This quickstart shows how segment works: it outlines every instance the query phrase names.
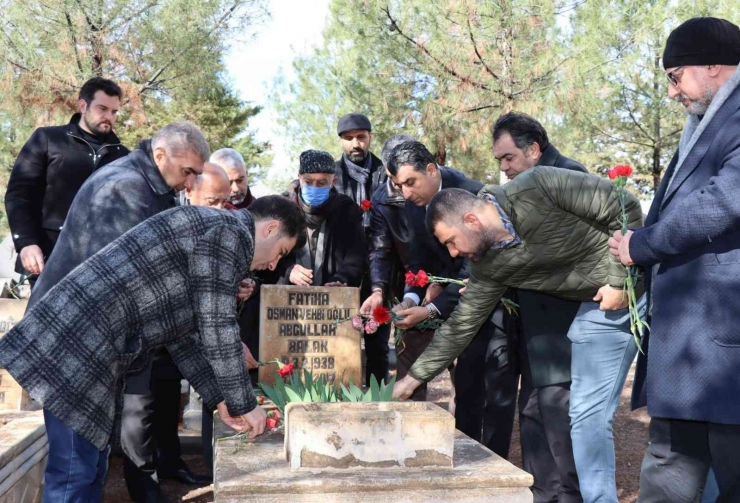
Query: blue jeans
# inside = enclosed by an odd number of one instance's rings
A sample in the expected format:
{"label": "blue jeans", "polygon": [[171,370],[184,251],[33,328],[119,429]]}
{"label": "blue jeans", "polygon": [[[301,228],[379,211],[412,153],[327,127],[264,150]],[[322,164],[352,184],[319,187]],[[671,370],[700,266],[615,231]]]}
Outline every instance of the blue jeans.
{"label": "blue jeans", "polygon": [[[574,458],[582,496],[585,503],[618,503],[615,476],[615,454],[612,429],[613,419],[628,372],[637,352],[637,347],[630,332],[628,310],[601,311],[597,303],[583,302],[569,331],[568,336],[572,343],[572,359],[571,370],[572,378],[570,402],[571,434]],[[645,301],[644,295],[637,304],[644,316]]]}
{"label": "blue jeans", "polygon": [[98,450],[95,446],[68,427],[44,408],[44,416],[49,444],[49,453],[45,471],[43,503],[95,503],[102,502],[103,485],[108,466],[109,445],[104,451]]}

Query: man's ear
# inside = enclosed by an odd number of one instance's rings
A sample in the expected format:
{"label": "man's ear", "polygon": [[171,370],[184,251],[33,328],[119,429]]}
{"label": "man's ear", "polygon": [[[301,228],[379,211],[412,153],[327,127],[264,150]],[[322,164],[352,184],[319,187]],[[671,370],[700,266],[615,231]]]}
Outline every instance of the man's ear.
{"label": "man's ear", "polygon": [[333,178],[330,186],[332,187],[335,186],[336,182],[337,182],[337,178],[335,174]]}
{"label": "man's ear", "polygon": [[432,177],[435,178],[439,170],[438,169],[436,164],[432,163],[428,163],[426,167],[427,174]]}
{"label": "man's ear", "polygon": [[155,162],[158,166],[162,163],[167,156],[166,152],[165,152],[164,148],[160,147],[158,147],[153,150],[153,155]]}
{"label": "man's ear", "polygon": [[471,229],[479,229],[481,225],[481,221],[475,213],[471,212],[468,212],[463,215],[463,222],[466,228]]}
{"label": "man's ear", "polygon": [[537,160],[541,157],[542,153],[540,146],[537,142],[533,142],[528,148],[529,152],[529,156]]}
{"label": "man's ear", "polygon": [[276,220],[272,220],[266,224],[263,228],[263,237],[267,238],[271,238],[277,236],[280,231],[280,222]]}
{"label": "man's ear", "polygon": [[84,114],[86,112],[87,108],[87,102],[83,99],[79,99],[78,102],[78,112],[82,114]]}

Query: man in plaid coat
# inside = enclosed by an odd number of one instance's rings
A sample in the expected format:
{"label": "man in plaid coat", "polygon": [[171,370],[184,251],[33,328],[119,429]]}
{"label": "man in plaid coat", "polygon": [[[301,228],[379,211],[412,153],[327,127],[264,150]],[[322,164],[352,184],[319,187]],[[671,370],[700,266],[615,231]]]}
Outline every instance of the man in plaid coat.
{"label": "man in plaid coat", "polygon": [[[176,208],[156,215],[121,236],[67,275],[27,312],[24,318],[0,342],[0,363],[43,407],[49,437],[72,437],[70,452],[60,452],[53,441],[50,446],[44,501],[101,501],[110,440],[122,402],[122,387],[126,373],[145,363],[152,350],[165,346],[180,370],[209,406],[217,407],[221,417],[230,426],[241,431],[251,430],[252,438],[264,430],[266,413],[256,405],[242,351],[236,312],[237,286],[251,270],[274,269],[279,260],[305,239],[305,223],[296,205],[279,195],[259,199],[248,210],[226,211],[194,206]],[[75,469],[60,470],[61,465]]]}

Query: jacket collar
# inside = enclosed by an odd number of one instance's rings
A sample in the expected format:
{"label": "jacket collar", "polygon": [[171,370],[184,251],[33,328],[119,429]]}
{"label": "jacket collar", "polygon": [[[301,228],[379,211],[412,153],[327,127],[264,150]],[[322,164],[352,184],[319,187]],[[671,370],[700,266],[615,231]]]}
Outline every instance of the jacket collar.
{"label": "jacket collar", "polygon": [[[80,113],[76,113],[72,115],[67,126],[67,133],[77,137],[83,138],[83,132],[79,124],[82,117]],[[104,145],[116,145],[121,144],[120,139],[112,131],[101,137]]]}
{"label": "jacket collar", "polygon": [[559,158],[561,154],[551,143],[542,153],[542,154],[536,165],[539,166],[556,166]]}
{"label": "jacket collar", "polygon": [[151,144],[151,140],[144,140],[140,142],[139,147],[130,154],[133,163],[139,170],[145,178],[154,192],[159,195],[170,194],[174,195],[175,191],[167,185],[160,171],[154,162],[152,155]]}

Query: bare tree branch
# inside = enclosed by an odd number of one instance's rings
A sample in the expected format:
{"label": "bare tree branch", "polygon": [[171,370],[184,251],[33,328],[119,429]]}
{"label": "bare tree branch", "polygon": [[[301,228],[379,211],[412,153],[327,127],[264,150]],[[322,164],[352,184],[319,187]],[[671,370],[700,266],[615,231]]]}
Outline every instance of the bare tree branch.
{"label": "bare tree branch", "polygon": [[467,20],[467,26],[470,39],[474,49],[474,51],[478,59],[483,66],[486,71],[496,80],[500,80],[500,78],[489,66],[483,58],[478,48],[473,32],[472,28],[469,18]]}

